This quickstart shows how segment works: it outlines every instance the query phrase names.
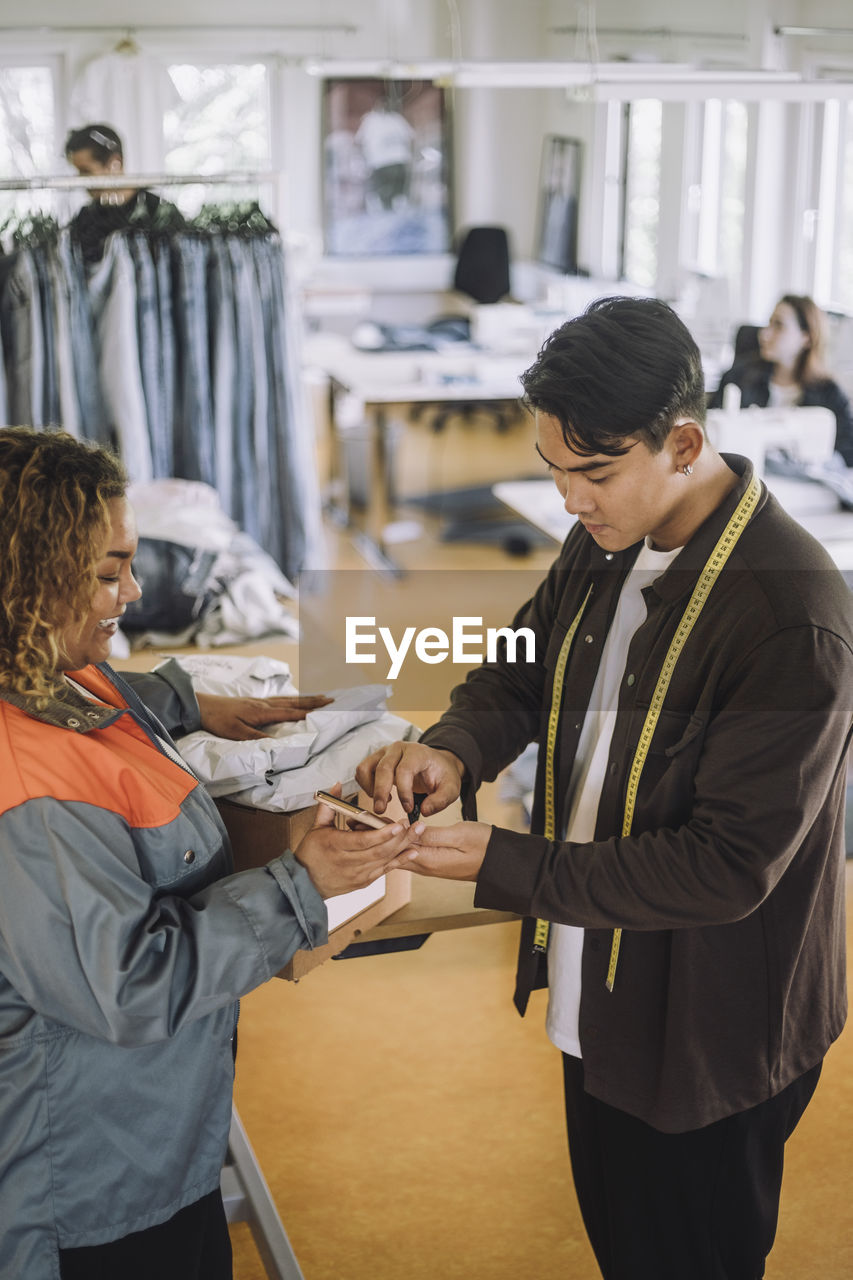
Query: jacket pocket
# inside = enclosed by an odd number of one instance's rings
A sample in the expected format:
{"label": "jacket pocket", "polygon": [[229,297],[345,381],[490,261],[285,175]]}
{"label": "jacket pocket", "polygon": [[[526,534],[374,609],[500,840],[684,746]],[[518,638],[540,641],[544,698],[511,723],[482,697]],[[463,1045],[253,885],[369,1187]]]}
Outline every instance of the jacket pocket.
{"label": "jacket pocket", "polygon": [[[693,807],[697,767],[705,736],[705,720],[695,715],[668,711],[664,709],[658,719],[640,777],[635,812],[634,831],[642,830],[652,826],[668,826],[681,824],[689,819]],[[625,766],[627,778],[637,750],[648,709],[639,706],[636,710],[637,722],[629,740],[635,745],[626,752]]]}
{"label": "jacket pocket", "polygon": [[703,732],[705,723],[699,716],[691,715],[688,720],[685,730],[679,739],[671,745],[664,748],[664,754],[671,758],[676,756],[685,749]]}

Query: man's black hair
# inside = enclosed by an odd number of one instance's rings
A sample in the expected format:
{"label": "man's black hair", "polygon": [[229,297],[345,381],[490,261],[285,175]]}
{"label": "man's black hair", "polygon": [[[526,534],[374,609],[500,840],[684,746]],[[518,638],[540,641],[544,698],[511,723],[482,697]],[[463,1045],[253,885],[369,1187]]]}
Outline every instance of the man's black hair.
{"label": "man's black hair", "polygon": [[123,159],[123,145],[119,134],[109,125],[95,122],[70,131],[66,139],[64,153],[67,158],[76,151],[89,150],[98,163],[106,165],[113,156]]}
{"label": "man's black hair", "polygon": [[641,438],[653,453],[659,452],[676,420],[683,417],[704,424],[706,401],[700,352],[688,329],[668,305],[654,298],[608,297],[593,302],[583,314],[563,324],[547,339],[534,364],[520,377],[528,407],[549,414],[560,422],[566,444],[576,453],[618,455],[626,452],[625,438]]}

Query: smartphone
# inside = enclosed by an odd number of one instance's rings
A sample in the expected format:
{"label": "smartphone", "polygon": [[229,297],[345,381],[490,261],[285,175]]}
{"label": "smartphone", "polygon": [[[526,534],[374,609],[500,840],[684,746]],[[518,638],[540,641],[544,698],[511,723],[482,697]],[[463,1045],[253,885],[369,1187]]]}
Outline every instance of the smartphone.
{"label": "smartphone", "polygon": [[389,824],[393,823],[394,819],[384,815],[379,815],[329,793],[323,790],[317,790],[314,794],[314,798],[332,808],[337,812],[373,828],[380,829]]}

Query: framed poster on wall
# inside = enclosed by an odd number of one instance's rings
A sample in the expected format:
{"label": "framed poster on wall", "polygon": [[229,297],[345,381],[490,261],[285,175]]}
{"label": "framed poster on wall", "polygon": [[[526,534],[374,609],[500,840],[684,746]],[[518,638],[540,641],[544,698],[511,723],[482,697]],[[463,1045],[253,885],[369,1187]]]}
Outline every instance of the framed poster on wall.
{"label": "framed poster on wall", "polygon": [[324,81],[323,112],[323,215],[325,252],[330,255],[347,256],[445,253],[451,245],[450,140],[444,90],[425,80],[385,80],[377,78],[334,78]]}
{"label": "framed poster on wall", "polygon": [[578,269],[577,252],[581,165],[581,145],[580,140],[552,135],[544,137],[541,166],[536,257],[538,262],[567,274],[576,274]]}

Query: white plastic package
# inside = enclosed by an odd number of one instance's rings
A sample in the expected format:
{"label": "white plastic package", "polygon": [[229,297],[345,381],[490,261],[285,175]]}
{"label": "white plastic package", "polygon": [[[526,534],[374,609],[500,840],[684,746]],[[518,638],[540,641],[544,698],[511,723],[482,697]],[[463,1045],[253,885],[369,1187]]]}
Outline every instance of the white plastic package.
{"label": "white plastic package", "polygon": [[[308,713],[305,720],[270,726],[269,735],[261,739],[233,742],[200,729],[177,740],[179,752],[214,797],[227,796],[236,803],[279,812],[289,812],[312,804],[314,791],[340,781],[346,794],[356,790],[355,769],[361,760],[377,748],[397,740],[416,740],[420,731],[409,722],[386,711],[389,685],[367,685],[354,688],[324,691],[334,702]],[[177,660],[190,676],[196,691],[217,694],[266,697],[296,695],[288,664],[271,658],[245,658],[227,655],[180,655]]]}

